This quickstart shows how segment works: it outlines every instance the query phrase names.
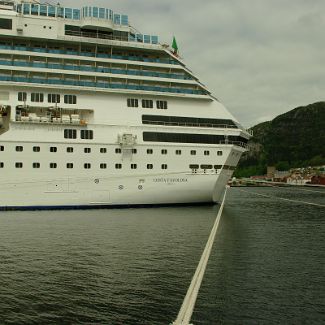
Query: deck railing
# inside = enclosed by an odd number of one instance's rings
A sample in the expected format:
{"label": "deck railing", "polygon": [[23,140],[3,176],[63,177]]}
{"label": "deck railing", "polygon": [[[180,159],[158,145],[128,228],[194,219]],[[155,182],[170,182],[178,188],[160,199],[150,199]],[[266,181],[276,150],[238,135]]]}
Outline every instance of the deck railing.
{"label": "deck railing", "polygon": [[25,51],[41,53],[59,54],[66,55],[70,55],[90,57],[113,59],[132,61],[136,61],[154,63],[161,63],[166,64],[181,65],[178,61],[171,58],[150,58],[139,56],[135,56],[117,55],[105,53],[99,53],[83,51],[72,50],[62,49],[55,49],[47,48],[35,47],[8,45],[0,44],[0,50],[3,49],[15,51]]}

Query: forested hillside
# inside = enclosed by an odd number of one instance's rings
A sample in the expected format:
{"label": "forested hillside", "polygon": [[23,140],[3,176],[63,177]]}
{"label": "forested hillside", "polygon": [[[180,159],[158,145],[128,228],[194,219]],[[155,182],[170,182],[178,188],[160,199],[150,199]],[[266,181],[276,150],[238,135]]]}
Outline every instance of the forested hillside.
{"label": "forested hillside", "polygon": [[236,171],[235,176],[241,177],[242,176],[261,175],[265,173],[267,166],[276,166],[278,170],[285,170],[296,167],[314,166],[318,165],[325,164],[325,102],[318,102],[307,106],[298,107],[284,114],[277,117],[272,121],[259,124],[252,128],[254,135],[249,144],[250,151],[243,156]]}

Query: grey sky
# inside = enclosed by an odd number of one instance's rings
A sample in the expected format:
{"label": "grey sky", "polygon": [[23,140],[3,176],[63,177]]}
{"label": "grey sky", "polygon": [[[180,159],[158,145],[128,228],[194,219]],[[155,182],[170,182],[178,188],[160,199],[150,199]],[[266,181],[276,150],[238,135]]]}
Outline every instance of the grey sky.
{"label": "grey sky", "polygon": [[297,107],[325,99],[325,0],[160,0],[62,0],[61,4],[77,7],[87,4],[112,8],[115,12],[128,14],[130,23],[141,32],[159,36],[161,42],[171,44],[172,36],[176,36],[181,55],[188,66],[212,92],[246,127],[251,126]]}

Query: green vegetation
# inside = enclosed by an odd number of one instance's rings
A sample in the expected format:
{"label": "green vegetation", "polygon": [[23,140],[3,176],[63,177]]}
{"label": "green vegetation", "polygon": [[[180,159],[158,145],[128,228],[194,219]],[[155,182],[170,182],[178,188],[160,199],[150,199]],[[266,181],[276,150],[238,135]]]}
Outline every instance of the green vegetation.
{"label": "green vegetation", "polygon": [[249,144],[249,151],[243,156],[235,173],[234,176],[239,177],[248,177],[254,175],[262,175],[266,173],[266,166],[275,166],[279,170],[286,170],[297,167],[316,166],[325,164],[325,102],[319,102],[303,107],[299,107],[295,109],[277,117],[272,121],[259,124],[253,127],[254,135]]}

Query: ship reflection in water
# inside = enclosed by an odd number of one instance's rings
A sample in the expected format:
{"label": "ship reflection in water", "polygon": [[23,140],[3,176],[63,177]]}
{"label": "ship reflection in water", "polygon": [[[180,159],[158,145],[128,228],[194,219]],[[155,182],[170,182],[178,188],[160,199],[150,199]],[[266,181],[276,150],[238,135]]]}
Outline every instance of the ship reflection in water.
{"label": "ship reflection in water", "polygon": [[[0,217],[0,279],[1,283],[0,302],[0,324],[54,324],[58,323],[77,324],[99,323],[104,324],[169,324],[175,319],[196,267],[218,210],[217,206],[151,209],[32,212],[3,212]],[[276,197],[286,198],[325,205],[325,193],[324,189],[268,188],[247,188],[245,192],[233,187],[229,192],[217,237],[192,319],[193,324],[258,323],[262,324],[279,323],[285,324],[314,323],[325,323],[324,300],[325,285],[323,276],[325,243],[323,239],[325,233],[324,208],[285,201],[277,201]],[[273,198],[253,195],[250,191],[272,196]]]}

